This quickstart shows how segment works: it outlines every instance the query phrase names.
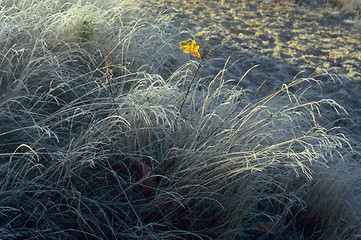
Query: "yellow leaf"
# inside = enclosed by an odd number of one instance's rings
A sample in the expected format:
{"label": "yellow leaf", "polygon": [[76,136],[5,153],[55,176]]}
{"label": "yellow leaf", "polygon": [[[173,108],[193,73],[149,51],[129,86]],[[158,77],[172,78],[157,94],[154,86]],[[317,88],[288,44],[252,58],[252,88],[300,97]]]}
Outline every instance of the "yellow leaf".
{"label": "yellow leaf", "polygon": [[196,57],[201,58],[201,55],[199,51],[199,46],[196,45],[196,41],[192,40],[193,39],[189,39],[186,41],[180,42],[180,50],[181,48],[184,52],[185,53],[189,53]]}

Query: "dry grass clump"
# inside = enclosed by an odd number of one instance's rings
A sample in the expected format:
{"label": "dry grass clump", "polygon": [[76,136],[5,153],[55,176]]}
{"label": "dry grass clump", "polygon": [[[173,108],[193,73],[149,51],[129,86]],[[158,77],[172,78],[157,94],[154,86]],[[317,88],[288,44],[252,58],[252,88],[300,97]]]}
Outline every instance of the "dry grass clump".
{"label": "dry grass clump", "polygon": [[359,231],[354,223],[350,224],[349,220],[359,218],[359,213],[354,212],[350,205],[351,204],[349,196],[355,186],[352,185],[352,177],[346,169],[350,168],[346,164],[342,163],[330,167],[332,168],[325,168],[323,167],[317,168],[314,179],[299,189],[298,193],[301,198],[305,200],[305,208],[296,213],[295,218],[295,228],[308,233],[311,239],[358,239],[360,235]]}
{"label": "dry grass clump", "polygon": [[[154,18],[147,16],[138,8],[125,1],[81,3],[19,0],[7,3],[0,11],[2,25],[0,57],[1,72],[0,133],[0,238],[7,239],[189,239],[277,239],[289,232],[298,233],[301,239],[355,239],[361,226],[353,214],[343,214],[351,209],[345,202],[347,195],[336,198],[344,187],[335,185],[331,169],[318,174],[319,168],[342,158],[341,150],[347,152],[347,139],[317,124],[319,104],[329,104],[337,110],[343,109],[331,100],[312,102],[303,101],[301,92],[290,92],[300,83],[315,79],[296,79],[273,94],[256,102],[249,102],[235,81],[226,81],[223,76],[224,70],[205,86],[198,82],[198,87],[190,92],[181,113],[179,107],[184,98],[192,67],[192,62],[177,71],[167,80],[153,72],[166,67],[171,56],[165,54],[170,36],[163,32]],[[311,229],[303,219],[317,221]],[[337,229],[333,228],[337,219]]]}
{"label": "dry grass clump", "polygon": [[361,1],[359,0],[324,0],[324,4],[330,5],[330,6],[338,8],[341,12],[352,16],[356,18],[360,18],[361,16]]}
{"label": "dry grass clump", "polygon": [[[302,99],[286,90],[306,80],[302,79],[296,80],[279,91],[253,104],[243,104],[242,93],[234,88],[228,89],[222,78],[213,80],[204,94],[196,90],[188,106],[192,106],[194,132],[189,140],[179,149],[172,148],[166,159],[170,162],[172,167],[165,174],[166,178],[160,180],[160,188],[142,214],[147,222],[160,222],[163,230],[176,226],[215,239],[279,239],[292,229],[303,234],[303,239],[338,239],[341,235],[345,239],[355,239],[359,224],[356,216],[347,214],[351,207],[345,202],[348,193],[340,194],[344,189],[330,184],[334,182],[322,177],[324,190],[328,194],[320,210],[316,198],[320,197],[313,184],[322,184],[312,179],[316,166],[320,167],[339,157],[336,149],[344,147],[347,142],[341,135],[329,135],[327,130],[318,125],[313,110],[317,110],[320,104],[328,104],[339,107],[333,100],[323,100],[319,102],[302,102]],[[323,223],[308,226],[301,219],[306,217]],[[191,103],[200,101],[204,104],[195,108]],[[216,91],[209,90],[217,84]],[[323,232],[316,236],[315,232]],[[203,95],[203,100],[198,99]],[[338,229],[333,227],[338,224]]]}
{"label": "dry grass clump", "polygon": [[314,1],[310,0],[295,0],[296,3],[300,4],[304,4],[311,7],[312,8],[318,8],[322,7],[323,9],[320,11],[324,14],[327,12],[331,11],[330,8],[338,9],[340,12],[354,18],[359,19],[361,16],[361,1],[359,0],[318,0]]}

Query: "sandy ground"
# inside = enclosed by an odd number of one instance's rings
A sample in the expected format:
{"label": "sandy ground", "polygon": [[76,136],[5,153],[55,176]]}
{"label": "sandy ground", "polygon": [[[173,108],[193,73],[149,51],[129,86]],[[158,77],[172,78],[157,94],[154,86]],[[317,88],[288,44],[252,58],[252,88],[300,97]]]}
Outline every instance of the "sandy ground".
{"label": "sandy ground", "polygon": [[[245,37],[241,39],[236,39],[219,49],[214,56],[214,60],[203,69],[199,76],[214,75],[224,67],[225,59],[231,56],[227,70],[227,79],[239,79],[252,67],[257,66],[239,83],[243,88],[255,91],[262,85],[257,97],[271,93],[286,83],[290,82],[296,75],[304,77],[313,76],[317,79],[322,81],[322,85],[313,87],[305,96],[308,100],[316,100],[322,98],[331,98],[335,100],[345,108],[348,114],[338,114],[324,109],[323,114],[336,125],[341,126],[340,132],[346,134],[355,151],[353,155],[349,157],[353,164],[350,168],[351,174],[355,174],[355,183],[361,187],[361,176],[357,176],[361,167],[361,27],[350,23],[348,17],[333,12],[320,14],[322,10],[289,3],[285,1],[268,0],[219,0],[215,1],[197,0],[145,0],[154,12],[164,12],[173,16],[171,24],[189,32],[193,34],[211,27],[214,34],[209,44],[215,46],[229,35],[243,33]],[[180,66],[193,57],[182,53],[175,40],[175,53],[180,52],[174,67]],[[189,38],[189,34],[185,33],[177,40],[185,40]],[[356,197],[361,196],[361,190],[354,193]]]}
{"label": "sandy ground", "polygon": [[310,11],[297,5],[281,1],[223,0],[214,1],[194,0],[179,1],[171,0],[147,0],[158,5],[158,9],[173,9],[176,14],[175,23],[181,26],[191,28],[197,25],[199,29],[212,26],[216,32],[222,35],[229,35],[242,32],[246,37],[237,45],[233,45],[231,49],[241,51],[246,49],[255,53],[288,63],[301,69],[320,67],[327,70],[331,73],[361,79],[361,70],[360,66],[361,58],[361,26],[356,27],[347,21],[347,17],[336,13],[329,12],[330,16],[323,16],[318,9]]}

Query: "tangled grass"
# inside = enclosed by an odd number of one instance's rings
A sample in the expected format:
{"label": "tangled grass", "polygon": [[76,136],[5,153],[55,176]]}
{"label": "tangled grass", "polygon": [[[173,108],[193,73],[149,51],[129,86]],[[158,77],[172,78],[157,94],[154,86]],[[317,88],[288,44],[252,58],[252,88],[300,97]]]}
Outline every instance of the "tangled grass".
{"label": "tangled grass", "polygon": [[[0,238],[5,239],[280,239],[289,231],[300,239],[356,239],[360,234],[360,222],[346,201],[351,189],[345,172],[339,171],[348,144],[346,138],[320,126],[317,122],[320,104],[332,105],[337,111],[343,108],[329,98],[312,103],[303,100],[301,91],[291,92],[296,85],[316,79],[296,79],[268,97],[252,102],[247,100],[247,93],[238,87],[239,81],[226,80],[223,75],[226,67],[206,85],[199,85],[189,93],[181,113],[179,109],[189,83],[193,62],[189,62],[166,79],[155,73],[165,71],[173,57],[168,54],[171,35],[162,30],[167,23],[147,14],[131,1],[95,1],[91,3],[42,0],[6,1],[1,9],[0,52],[1,79],[0,126]],[[340,163],[329,166],[332,161]]]}
{"label": "tangled grass", "polygon": [[356,19],[360,19],[361,15],[361,1],[359,0],[291,0],[289,1],[310,6],[312,8],[317,8],[321,7],[321,14],[327,16],[331,13],[332,9],[336,9],[343,14],[349,15],[348,16]]}
{"label": "tangled grass", "polygon": [[327,4],[333,7],[339,8],[341,12],[348,14],[356,18],[360,19],[361,17],[361,1],[359,0],[324,0],[324,4]]}

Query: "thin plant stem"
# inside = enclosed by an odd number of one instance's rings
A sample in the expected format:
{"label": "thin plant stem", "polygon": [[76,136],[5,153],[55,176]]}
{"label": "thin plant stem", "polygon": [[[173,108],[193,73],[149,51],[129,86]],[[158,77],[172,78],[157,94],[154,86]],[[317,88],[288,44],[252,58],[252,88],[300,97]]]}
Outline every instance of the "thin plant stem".
{"label": "thin plant stem", "polygon": [[194,71],[192,79],[187,89],[185,97],[184,97],[182,102],[180,108],[179,112],[181,113],[185,102],[186,102],[188,96],[190,92],[191,87],[193,84],[196,78],[197,74],[202,66],[202,64],[204,60],[204,58],[201,58],[201,60],[198,64],[196,70]]}

